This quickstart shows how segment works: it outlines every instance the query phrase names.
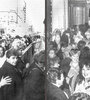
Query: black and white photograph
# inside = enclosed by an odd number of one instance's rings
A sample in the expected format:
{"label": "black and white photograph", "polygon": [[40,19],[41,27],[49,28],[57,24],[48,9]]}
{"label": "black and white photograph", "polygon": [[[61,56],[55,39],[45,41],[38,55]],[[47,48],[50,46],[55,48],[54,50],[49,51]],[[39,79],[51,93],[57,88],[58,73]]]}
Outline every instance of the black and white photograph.
{"label": "black and white photograph", "polygon": [[0,100],[45,100],[45,0],[0,0]]}
{"label": "black and white photograph", "polygon": [[47,99],[45,100],[90,100],[90,0],[47,0],[47,6],[46,10],[47,10],[46,14],[47,14],[46,18],[47,38],[47,86],[46,95]]}
{"label": "black and white photograph", "polygon": [[90,44],[90,0],[0,0],[0,100],[90,100]]}

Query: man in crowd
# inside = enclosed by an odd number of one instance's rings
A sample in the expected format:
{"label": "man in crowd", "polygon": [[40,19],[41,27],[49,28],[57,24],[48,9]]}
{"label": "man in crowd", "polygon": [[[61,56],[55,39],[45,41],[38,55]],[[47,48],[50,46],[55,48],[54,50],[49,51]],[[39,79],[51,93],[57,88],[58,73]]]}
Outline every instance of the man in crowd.
{"label": "man in crowd", "polygon": [[34,61],[31,65],[27,70],[24,84],[25,99],[23,100],[45,100],[45,73],[44,75],[45,67],[45,54],[42,50],[39,54],[35,55],[34,60]]}
{"label": "man in crowd", "polygon": [[16,67],[17,62],[18,58],[17,60],[18,55],[17,51],[13,49],[11,49],[7,51],[6,56],[6,60],[1,69],[0,70],[0,79],[1,79],[3,75],[4,77],[9,76],[12,80],[12,81],[10,85],[6,85],[0,88],[0,100],[22,100],[22,91],[23,93],[22,87],[22,83],[23,83],[19,72]]}
{"label": "man in crowd", "polygon": [[56,69],[52,69],[48,71],[47,80],[48,78],[47,84],[47,86],[46,90],[47,88],[46,95],[47,96],[46,99],[49,100],[68,100],[68,94],[62,90],[61,89],[60,87],[63,85],[64,78],[63,73],[59,71]]}

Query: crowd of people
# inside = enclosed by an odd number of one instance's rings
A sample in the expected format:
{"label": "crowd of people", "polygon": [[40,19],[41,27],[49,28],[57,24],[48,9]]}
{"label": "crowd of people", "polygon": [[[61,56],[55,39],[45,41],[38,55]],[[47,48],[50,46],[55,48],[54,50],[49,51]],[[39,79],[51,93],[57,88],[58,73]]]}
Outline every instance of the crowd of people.
{"label": "crowd of people", "polygon": [[[4,34],[0,36],[0,100],[44,100],[45,98],[45,50],[44,43],[45,45],[44,37],[40,36],[41,35],[34,36],[26,35],[22,37],[21,38],[18,34],[16,37],[13,37],[9,34],[6,35]],[[32,53],[33,57],[32,59],[32,63],[28,62],[26,58],[27,57],[29,56],[27,54],[25,58],[24,57],[25,51],[26,53],[28,49],[26,48],[31,47],[32,47]],[[43,44],[43,49],[42,47]],[[29,50],[28,52],[30,52]]]}
{"label": "crowd of people", "polygon": [[[47,62],[45,59],[45,37],[42,37],[38,35],[33,37],[29,35],[25,35],[24,37],[20,37],[18,34],[16,37],[13,37],[9,34],[0,36],[0,100],[51,100],[89,100],[90,98],[90,47],[90,28],[89,26],[81,25],[82,26],[77,26],[71,27],[66,30],[63,32],[60,31],[60,29],[55,29],[50,36],[51,37],[47,37]],[[25,58],[22,59],[22,54],[23,56],[26,51],[27,53],[26,48],[30,47],[28,45],[32,45],[33,62],[31,63]],[[46,73],[45,66],[46,64],[47,66],[47,71]]]}
{"label": "crowd of people", "polygon": [[90,29],[89,25],[78,25],[71,27],[64,31],[65,32],[60,31],[60,29],[55,29],[50,35],[47,41],[48,41],[47,44],[47,54],[48,57],[47,62],[47,100],[90,100]]}

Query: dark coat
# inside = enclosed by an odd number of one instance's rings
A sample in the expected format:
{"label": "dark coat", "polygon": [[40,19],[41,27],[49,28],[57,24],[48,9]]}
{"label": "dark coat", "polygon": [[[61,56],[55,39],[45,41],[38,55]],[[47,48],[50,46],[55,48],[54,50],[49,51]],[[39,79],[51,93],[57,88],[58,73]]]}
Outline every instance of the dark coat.
{"label": "dark coat", "polygon": [[17,69],[13,66],[7,62],[6,61],[0,70],[0,80],[2,76],[7,77],[5,76],[10,76],[11,79],[12,77],[12,81],[10,85],[6,85],[1,87],[0,90],[0,100],[22,100],[21,96],[22,98],[22,83],[23,83],[21,79],[21,77]]}
{"label": "dark coat", "polygon": [[34,63],[32,63],[32,64],[28,70],[26,75],[27,75],[25,79],[24,88],[24,90],[25,94],[24,92],[25,96],[25,100],[45,100],[45,76],[43,71]]}
{"label": "dark coat", "polygon": [[61,44],[63,47],[67,47],[68,45],[69,38],[68,37],[65,32],[61,37]]}
{"label": "dark coat", "polygon": [[22,76],[23,72],[23,71],[25,67],[26,63],[19,57],[18,56],[18,61],[16,66],[19,71],[21,74]]}
{"label": "dark coat", "polygon": [[48,82],[47,85],[47,93],[46,91],[47,98],[46,96],[47,100],[68,100],[66,96],[62,90],[56,86]]}
{"label": "dark coat", "polygon": [[60,48],[56,54],[59,58],[61,62],[63,59],[63,53],[61,49]]}
{"label": "dark coat", "polygon": [[68,57],[64,59],[61,61],[61,69],[64,73],[66,77],[70,69],[70,65],[71,59]]}

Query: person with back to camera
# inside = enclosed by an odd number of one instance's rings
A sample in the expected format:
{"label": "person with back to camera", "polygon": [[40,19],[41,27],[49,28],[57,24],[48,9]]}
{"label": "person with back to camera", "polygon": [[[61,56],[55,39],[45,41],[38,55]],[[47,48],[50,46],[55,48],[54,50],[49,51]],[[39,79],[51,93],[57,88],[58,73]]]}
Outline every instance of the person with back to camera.
{"label": "person with back to camera", "polygon": [[24,82],[24,100],[45,100],[45,51],[41,51],[39,54],[35,55],[34,60],[34,61],[27,70],[26,74],[24,78],[25,79]]}
{"label": "person with back to camera", "polygon": [[47,100],[68,100],[69,96],[67,93],[60,88],[63,84],[64,80],[64,75],[62,71],[61,72],[56,69],[50,69],[47,74],[47,86],[46,90]]}
{"label": "person with back to camera", "polygon": [[2,76],[4,77],[9,76],[12,80],[10,85],[6,85],[0,88],[0,100],[22,100],[22,82],[19,72],[16,68],[16,64],[18,59],[17,58],[18,54],[16,50],[12,49],[11,49],[7,51],[6,54],[6,60],[1,69],[0,70],[0,78],[1,80]]}

